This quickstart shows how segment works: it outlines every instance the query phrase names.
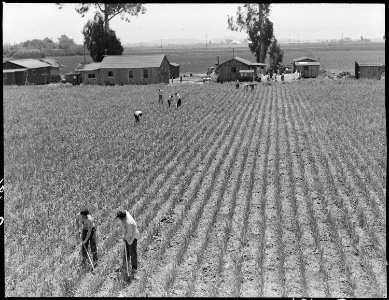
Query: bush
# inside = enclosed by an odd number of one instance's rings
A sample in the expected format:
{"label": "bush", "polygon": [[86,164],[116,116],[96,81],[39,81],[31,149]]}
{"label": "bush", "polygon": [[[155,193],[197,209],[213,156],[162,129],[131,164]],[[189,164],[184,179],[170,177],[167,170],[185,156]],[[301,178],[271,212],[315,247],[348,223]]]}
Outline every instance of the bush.
{"label": "bush", "polygon": [[45,56],[43,52],[38,49],[20,49],[14,54],[14,58],[44,58]]}

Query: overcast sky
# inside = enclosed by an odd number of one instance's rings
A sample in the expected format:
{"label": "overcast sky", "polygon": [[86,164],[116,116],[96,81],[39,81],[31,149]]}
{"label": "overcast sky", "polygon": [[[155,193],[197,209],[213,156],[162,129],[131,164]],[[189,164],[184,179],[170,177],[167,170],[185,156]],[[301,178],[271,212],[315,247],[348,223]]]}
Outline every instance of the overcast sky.
{"label": "overcast sky", "polygon": [[[274,33],[277,39],[306,40],[340,39],[342,35],[353,39],[368,38],[381,38],[385,31],[385,4],[271,4],[270,19],[274,24]],[[200,40],[230,37],[237,39],[242,39],[248,36],[243,32],[233,32],[227,29],[227,15],[235,16],[239,4],[208,4],[144,4],[147,10],[146,14],[134,17],[130,23],[121,20],[119,16],[115,17],[110,23],[110,27],[115,31],[122,44],[160,40],[175,39],[200,39]],[[83,41],[82,29],[88,19],[92,19],[95,11],[94,9],[83,18],[75,10],[76,4],[65,4],[60,11],[55,4],[45,3],[3,3],[3,43],[19,43],[27,40],[49,38],[56,42],[61,35],[65,34],[81,45]]]}

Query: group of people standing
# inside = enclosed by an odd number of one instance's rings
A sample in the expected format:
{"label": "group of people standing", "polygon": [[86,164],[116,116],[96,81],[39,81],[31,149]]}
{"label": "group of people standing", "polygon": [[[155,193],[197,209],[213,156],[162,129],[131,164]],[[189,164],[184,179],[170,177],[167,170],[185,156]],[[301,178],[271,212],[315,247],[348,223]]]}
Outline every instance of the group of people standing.
{"label": "group of people standing", "polygon": [[[172,103],[174,101],[174,97],[175,95],[176,103],[176,108],[180,107],[181,105],[181,97],[179,93],[175,92],[174,94],[172,93],[168,96],[167,101],[169,109],[170,108]],[[163,104],[163,91],[160,89],[158,89],[158,101]]]}

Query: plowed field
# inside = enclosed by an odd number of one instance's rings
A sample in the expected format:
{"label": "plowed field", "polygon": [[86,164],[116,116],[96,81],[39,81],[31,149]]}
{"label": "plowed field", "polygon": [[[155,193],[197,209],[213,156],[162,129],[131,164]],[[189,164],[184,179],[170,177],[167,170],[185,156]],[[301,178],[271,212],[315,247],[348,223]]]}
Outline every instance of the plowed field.
{"label": "plowed field", "polygon": [[[280,297],[387,297],[386,224],[386,186],[387,152],[384,81],[360,80],[335,81],[304,80],[285,84],[257,85],[254,91],[236,90],[233,84],[178,85],[173,88],[184,97],[181,108],[168,108],[157,101],[157,86],[78,86],[70,88],[28,87],[4,87],[3,98],[4,115],[5,233],[5,276],[7,296],[233,296]],[[87,206],[96,220],[99,265],[94,273],[79,270],[80,256],[74,222],[75,213]],[[127,208],[137,221],[141,237],[138,243],[139,270],[128,282],[123,280],[121,270],[123,247],[119,225],[114,218],[116,211]],[[140,124],[135,125],[132,112],[140,108],[144,114]],[[173,87],[163,86],[166,95]]]}

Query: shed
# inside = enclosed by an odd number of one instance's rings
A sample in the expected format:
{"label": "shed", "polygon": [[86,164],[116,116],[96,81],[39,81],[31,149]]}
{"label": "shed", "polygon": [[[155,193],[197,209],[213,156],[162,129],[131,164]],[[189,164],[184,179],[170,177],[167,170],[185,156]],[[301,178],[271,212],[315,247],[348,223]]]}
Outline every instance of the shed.
{"label": "shed", "polygon": [[361,63],[355,62],[355,78],[357,79],[361,78],[372,79],[381,79],[381,78],[385,71],[385,65],[378,63]]}
{"label": "shed", "polygon": [[101,63],[93,63],[89,64],[86,64],[77,69],[80,75],[79,79],[81,83],[88,84],[98,84],[100,81],[100,69]]}
{"label": "shed", "polygon": [[48,57],[46,58],[40,58],[39,60],[43,62],[51,65],[50,72],[50,81],[53,82],[59,82],[61,78],[60,76],[60,72],[59,70],[61,66],[61,64],[53,58]]}
{"label": "shed", "polygon": [[170,65],[165,55],[161,54],[156,55],[129,55],[105,56],[100,66],[99,83],[112,85],[119,84],[145,84],[168,83],[170,75]]}
{"label": "shed", "polygon": [[74,84],[72,85],[76,85],[80,84],[80,75],[79,73],[71,72],[69,73],[68,73],[64,75],[65,77],[65,81]]}
{"label": "shed", "polygon": [[219,82],[230,81],[241,80],[242,76],[240,70],[253,70],[255,71],[253,76],[256,78],[260,73],[265,73],[267,64],[259,63],[254,63],[242,58],[236,56],[231,59],[224,62],[218,66],[217,71],[219,75]]}
{"label": "shed", "polygon": [[303,61],[305,62],[295,62],[294,67],[295,65],[295,70],[300,73],[302,78],[315,78],[319,75],[320,67],[320,62],[316,61],[309,62]]}
{"label": "shed", "polygon": [[180,65],[176,63],[172,62],[169,63],[170,71],[170,77],[171,75],[173,79],[174,79],[178,77],[179,77],[180,69]]}
{"label": "shed", "polygon": [[301,57],[294,59],[293,58],[292,65],[292,72],[293,74],[296,70],[296,62],[318,62],[318,59],[310,57],[308,57],[304,56],[306,57]]}
{"label": "shed", "polygon": [[24,72],[28,69],[24,68],[20,68],[22,69],[11,69],[3,70],[3,85],[23,85],[25,82],[25,76]]}
{"label": "shed", "polygon": [[[7,61],[3,63],[3,70],[19,70],[10,73],[15,73],[15,83],[10,83],[13,84],[21,85],[24,84],[45,84],[50,82],[50,71],[51,65],[40,61],[35,59],[21,59],[17,60]],[[21,74],[21,69],[24,69],[22,76]],[[3,73],[3,82],[4,80],[4,71]],[[5,74],[9,74],[9,72]]]}

